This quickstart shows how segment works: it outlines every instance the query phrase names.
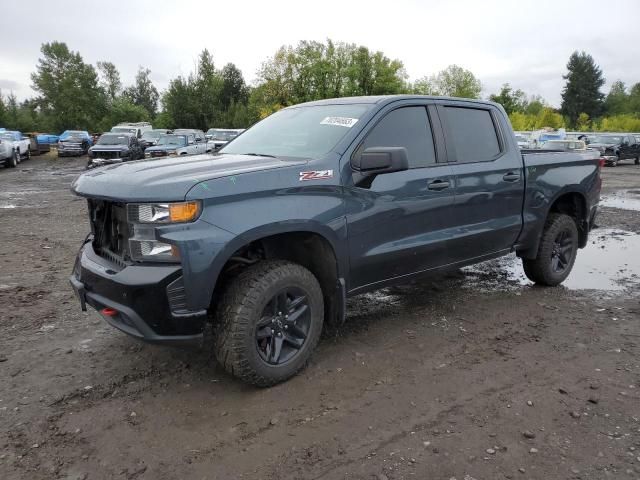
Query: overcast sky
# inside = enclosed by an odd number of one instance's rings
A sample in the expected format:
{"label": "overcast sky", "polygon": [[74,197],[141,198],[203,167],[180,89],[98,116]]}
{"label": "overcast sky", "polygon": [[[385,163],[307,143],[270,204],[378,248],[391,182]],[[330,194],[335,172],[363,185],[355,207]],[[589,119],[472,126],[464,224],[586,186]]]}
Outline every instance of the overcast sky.
{"label": "overcast sky", "polygon": [[32,95],[30,73],[35,70],[41,44],[55,40],[66,42],[71,49],[80,52],[85,61],[95,64],[99,60],[113,61],[119,69],[125,85],[131,83],[139,65],[148,67],[159,90],[165,89],[170,79],[191,72],[198,54],[205,47],[211,51],[218,67],[232,61],[241,69],[247,81],[252,82],[261,63],[284,44],[294,45],[300,40],[333,40],[361,44],[402,61],[411,80],[435,73],[451,64],[457,64],[472,71],[482,82],[484,96],[496,91],[506,81],[530,94],[540,94],[554,106],[558,106],[568,57],[575,50],[584,50],[591,54],[603,70],[606,79],[605,92],[613,81],[620,79],[629,85],[640,81],[640,0],[578,1],[474,1],[348,0],[315,2],[270,0],[210,1],[182,0],[178,2],[111,0],[107,2],[75,1],[11,0],[3,3],[0,34],[0,88],[5,95],[12,90],[21,100]]}

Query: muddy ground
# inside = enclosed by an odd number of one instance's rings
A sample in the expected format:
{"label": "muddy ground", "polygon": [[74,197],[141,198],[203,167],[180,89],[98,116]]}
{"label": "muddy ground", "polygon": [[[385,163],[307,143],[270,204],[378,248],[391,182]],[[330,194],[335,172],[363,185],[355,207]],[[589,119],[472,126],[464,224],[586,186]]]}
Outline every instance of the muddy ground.
{"label": "muddy ground", "polygon": [[4,479],[320,479],[613,479],[640,478],[640,204],[640,167],[625,165],[604,170],[605,204],[588,248],[579,253],[576,270],[563,288],[536,288],[526,281],[516,260],[510,257],[403,288],[387,289],[350,300],[348,322],[337,335],[325,336],[308,368],[291,381],[267,390],[245,386],[225,374],[209,352],[143,345],[105,324],[94,311],[82,313],[67,282],[76,251],[88,230],[85,203],[68,192],[70,182],[82,169],[85,159],[54,160],[42,156],[0,172],[0,476]]}

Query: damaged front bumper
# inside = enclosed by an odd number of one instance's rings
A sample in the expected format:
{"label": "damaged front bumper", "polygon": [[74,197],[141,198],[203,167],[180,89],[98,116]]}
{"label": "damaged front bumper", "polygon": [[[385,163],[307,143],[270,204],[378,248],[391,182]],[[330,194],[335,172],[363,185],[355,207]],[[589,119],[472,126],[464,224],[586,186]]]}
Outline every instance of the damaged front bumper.
{"label": "damaged front bumper", "polygon": [[116,328],[138,339],[153,343],[174,344],[199,344],[202,340],[207,314],[206,310],[196,311],[187,311],[181,308],[184,297],[184,287],[182,281],[182,270],[180,265],[129,265],[124,268],[100,256],[94,251],[89,237],[77,256],[73,272],[69,280],[83,311],[89,305],[99,312],[103,319]]}

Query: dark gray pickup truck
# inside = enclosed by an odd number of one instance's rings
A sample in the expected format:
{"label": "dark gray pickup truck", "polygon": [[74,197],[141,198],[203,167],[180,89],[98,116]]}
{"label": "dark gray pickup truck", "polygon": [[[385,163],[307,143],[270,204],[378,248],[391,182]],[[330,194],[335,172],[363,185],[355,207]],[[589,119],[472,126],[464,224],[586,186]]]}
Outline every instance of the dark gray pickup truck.
{"label": "dark gray pickup truck", "polygon": [[521,152],[503,109],[495,103],[449,98],[414,96],[385,96],[325,100],[285,108],[255,125],[215,154],[132,162],[99,168],[82,175],[73,182],[72,191],[88,200],[91,231],[77,257],[70,280],[84,310],[89,303],[110,324],[131,335],[151,342],[186,343],[211,338],[217,357],[229,372],[248,382],[265,387],[290,378],[306,364],[325,324],[338,325],[344,320],[346,297],[394,284],[411,281],[431,272],[472,264],[514,252],[522,259],[527,276],[540,285],[556,286],[566,278],[593,225],[601,187],[599,153]]}

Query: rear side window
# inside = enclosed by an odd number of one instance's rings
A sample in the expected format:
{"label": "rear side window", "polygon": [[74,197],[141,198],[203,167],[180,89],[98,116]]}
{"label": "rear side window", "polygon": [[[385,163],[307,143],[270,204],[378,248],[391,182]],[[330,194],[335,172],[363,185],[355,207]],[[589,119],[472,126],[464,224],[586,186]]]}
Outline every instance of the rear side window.
{"label": "rear side window", "polygon": [[403,107],[390,112],[372,129],[365,139],[361,147],[362,150],[372,147],[406,147],[408,156],[409,168],[415,168],[425,167],[436,163],[435,152],[431,128],[426,108],[421,106],[414,107]]}
{"label": "rear side window", "polygon": [[501,151],[495,126],[490,111],[483,109],[456,107],[444,107],[450,139],[454,147],[458,163],[466,163],[493,160]]}

